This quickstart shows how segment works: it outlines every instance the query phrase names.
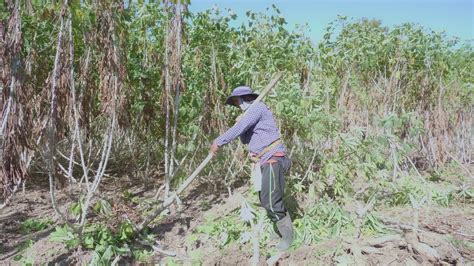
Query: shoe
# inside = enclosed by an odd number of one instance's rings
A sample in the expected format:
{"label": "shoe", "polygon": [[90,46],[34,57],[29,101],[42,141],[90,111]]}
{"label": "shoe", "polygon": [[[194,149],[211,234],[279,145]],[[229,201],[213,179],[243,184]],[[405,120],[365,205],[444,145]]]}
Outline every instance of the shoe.
{"label": "shoe", "polygon": [[292,244],[294,235],[292,223],[291,219],[288,213],[285,217],[280,220],[276,222],[277,227],[282,237],[279,244],[275,247],[279,250],[284,251],[282,250],[287,250],[291,245]]}

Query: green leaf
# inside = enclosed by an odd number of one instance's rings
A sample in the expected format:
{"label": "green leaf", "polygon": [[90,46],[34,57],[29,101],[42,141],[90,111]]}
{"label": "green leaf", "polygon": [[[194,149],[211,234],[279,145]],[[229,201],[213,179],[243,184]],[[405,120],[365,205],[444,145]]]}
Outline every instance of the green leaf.
{"label": "green leaf", "polygon": [[91,249],[95,248],[94,247],[94,238],[91,236],[86,236],[84,240],[84,244],[86,248]]}
{"label": "green leaf", "polygon": [[102,262],[106,263],[110,261],[112,258],[112,257],[114,254],[112,247],[112,246],[109,245],[106,249],[101,258]]}

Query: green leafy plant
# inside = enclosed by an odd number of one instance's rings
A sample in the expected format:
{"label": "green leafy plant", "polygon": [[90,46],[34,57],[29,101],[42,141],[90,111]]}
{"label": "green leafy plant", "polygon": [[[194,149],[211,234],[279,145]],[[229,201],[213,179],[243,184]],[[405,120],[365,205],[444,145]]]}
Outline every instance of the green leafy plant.
{"label": "green leafy plant", "polygon": [[297,245],[317,243],[319,241],[326,238],[339,235],[345,231],[349,230],[353,225],[351,220],[349,214],[345,211],[333,201],[325,200],[316,204],[307,211],[304,214],[301,218],[295,219],[294,224],[297,237]]}
{"label": "green leafy plant", "polygon": [[149,262],[149,261],[153,256],[153,251],[149,251],[141,249],[137,249],[133,251],[133,255],[136,260],[142,262]]}
{"label": "green leafy plant", "polygon": [[26,265],[30,266],[34,265],[34,258],[32,257],[25,257],[24,255],[24,251],[32,247],[34,243],[34,241],[30,239],[29,239],[20,244],[18,248],[18,254],[13,257],[13,260],[22,264],[22,265]]}
{"label": "green leafy plant", "polygon": [[50,239],[53,241],[61,242],[65,243],[66,247],[69,248],[75,248],[80,244],[80,240],[77,235],[73,233],[71,229],[66,225],[62,225],[64,226],[60,226],[56,227],[55,231],[50,234]]}
{"label": "green leafy plant", "polygon": [[40,219],[33,218],[29,218],[27,219],[21,223],[20,228],[22,232],[22,233],[27,234],[45,229],[54,222],[48,218],[38,218]]}
{"label": "green leafy plant", "polygon": [[100,199],[94,204],[93,208],[94,212],[98,213],[99,214],[104,215],[106,216],[111,214],[112,207],[108,201],[104,199]]}
{"label": "green leafy plant", "polygon": [[198,226],[195,233],[201,233],[213,238],[219,245],[221,247],[225,246],[231,243],[231,242],[239,240],[241,235],[246,228],[244,224],[238,222],[237,216],[234,215],[229,217],[224,217],[220,219],[214,220],[209,220],[205,221],[203,225]]}

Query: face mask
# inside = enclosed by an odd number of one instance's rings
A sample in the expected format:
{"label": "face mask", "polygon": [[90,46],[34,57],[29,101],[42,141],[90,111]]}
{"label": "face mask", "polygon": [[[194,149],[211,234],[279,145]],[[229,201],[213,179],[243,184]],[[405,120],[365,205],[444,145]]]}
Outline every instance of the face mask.
{"label": "face mask", "polygon": [[252,103],[251,102],[247,102],[242,100],[241,101],[240,105],[239,105],[242,111],[243,111],[247,110],[248,106],[249,108]]}

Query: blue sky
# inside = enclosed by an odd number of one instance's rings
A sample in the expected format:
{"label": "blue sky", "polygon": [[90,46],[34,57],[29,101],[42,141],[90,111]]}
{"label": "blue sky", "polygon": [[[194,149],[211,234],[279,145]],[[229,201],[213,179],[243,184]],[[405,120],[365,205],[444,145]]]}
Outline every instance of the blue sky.
{"label": "blue sky", "polygon": [[405,22],[412,22],[435,31],[445,31],[447,35],[451,37],[455,36],[465,40],[474,40],[474,0],[331,0],[252,0],[191,0],[190,10],[194,12],[208,9],[217,6],[225,15],[227,7],[231,9],[238,15],[238,23],[242,23],[245,18],[245,12],[250,10],[263,12],[274,3],[278,7],[288,23],[288,28],[293,29],[296,24],[303,25],[307,23],[309,27],[308,35],[314,42],[321,39],[325,27],[339,15],[343,15],[356,19],[364,17],[380,19],[385,26],[398,25]]}

